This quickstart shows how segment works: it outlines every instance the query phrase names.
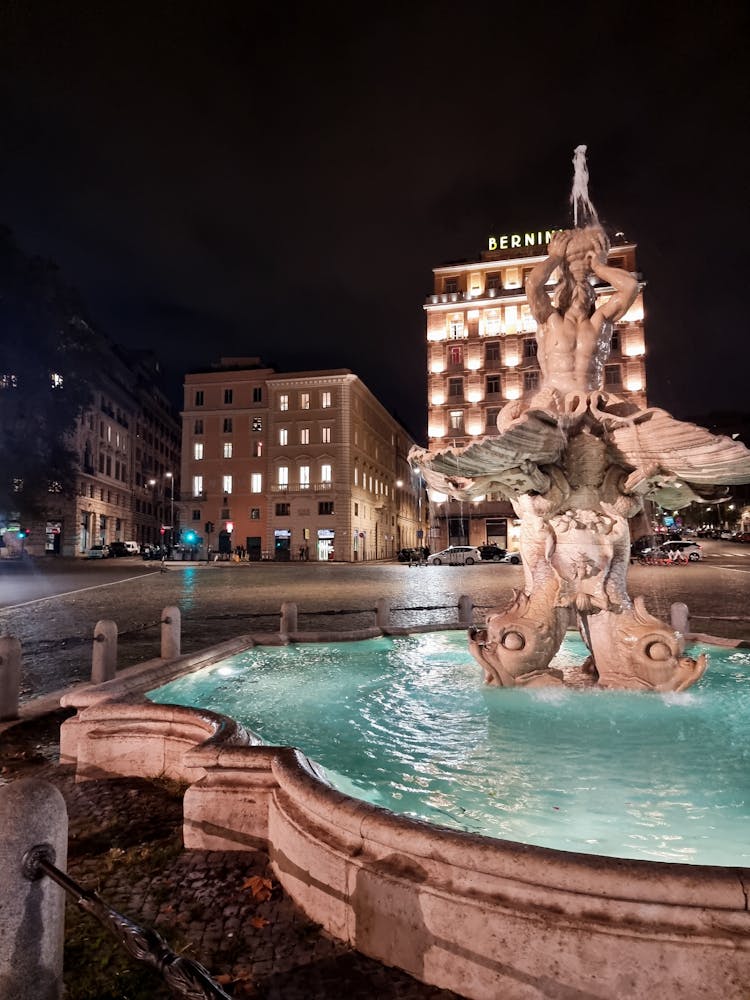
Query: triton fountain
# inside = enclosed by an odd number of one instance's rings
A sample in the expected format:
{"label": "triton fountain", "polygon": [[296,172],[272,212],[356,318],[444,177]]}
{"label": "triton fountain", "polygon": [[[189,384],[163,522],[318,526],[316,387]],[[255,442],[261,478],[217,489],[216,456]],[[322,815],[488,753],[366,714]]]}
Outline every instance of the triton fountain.
{"label": "triton fountain", "polygon": [[[683,637],[647,612],[643,597],[630,598],[625,584],[630,550],[629,519],[641,511],[647,497],[673,510],[715,494],[715,488],[750,481],[750,452],[742,444],[675,419],[656,407],[644,409],[603,389],[603,367],[609,353],[613,323],[623,317],[638,295],[638,282],[631,273],[607,263],[609,243],[589,196],[585,145],[575,149],[572,195],[574,229],[553,234],[546,259],[535,267],[526,280],[527,297],[534,318],[542,385],[532,397],[508,403],[498,414],[498,434],[463,447],[429,451],[414,448],[411,455],[431,489],[465,500],[492,492],[509,500],[520,520],[525,585],[507,609],[489,614],[486,627],[470,630],[470,648],[488,683],[508,687],[523,685],[562,685],[566,679],[549,664],[561,643],[573,613],[590,654],[577,676],[603,687],[667,692],[686,689],[703,675],[707,659],[683,657]],[[555,273],[558,279],[553,297],[546,290]]]}

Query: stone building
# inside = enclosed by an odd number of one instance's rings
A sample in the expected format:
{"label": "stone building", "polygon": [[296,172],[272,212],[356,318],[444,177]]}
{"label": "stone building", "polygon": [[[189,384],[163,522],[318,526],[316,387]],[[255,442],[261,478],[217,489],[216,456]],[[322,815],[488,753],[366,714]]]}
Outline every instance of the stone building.
{"label": "stone building", "polygon": [[[434,269],[434,287],[424,306],[427,323],[428,448],[462,447],[480,438],[497,434],[497,416],[506,403],[534,393],[540,386],[540,370],[536,355],[535,324],[525,292],[525,279],[534,266],[544,259],[552,230],[492,237],[479,259],[444,265]],[[430,547],[434,550],[453,544],[481,544],[494,542],[505,548],[518,548],[518,525],[510,503],[492,495],[471,503],[448,500],[442,495],[431,495]],[[604,389],[645,407],[646,391],[643,286],[641,281],[639,297],[623,319],[614,327],[611,350],[604,372]],[[619,232],[612,242],[608,262],[637,275],[636,246]],[[613,292],[610,286],[596,285],[598,302]],[[553,272],[549,286],[557,280]]]}
{"label": "stone building", "polygon": [[280,373],[263,366],[259,358],[224,358],[212,370],[187,374],[182,422],[182,524],[195,530],[200,548],[226,556],[239,550],[250,559],[360,561],[394,557],[400,548],[421,543],[426,504],[422,502],[421,478],[410,469],[407,458],[413,440],[354,373],[345,370]]}
{"label": "stone building", "polygon": [[149,352],[131,352],[112,345],[102,346],[106,360],[92,389],[93,403],[79,418],[70,440],[79,461],[73,495],[51,494],[46,523],[31,533],[25,548],[32,554],[49,553],[83,557],[92,546],[118,541],[135,541],[139,544],[158,542],[169,515],[169,497],[174,489],[179,496],[179,482],[170,484],[165,474],[179,475],[179,420],[162,387],[160,366]]}

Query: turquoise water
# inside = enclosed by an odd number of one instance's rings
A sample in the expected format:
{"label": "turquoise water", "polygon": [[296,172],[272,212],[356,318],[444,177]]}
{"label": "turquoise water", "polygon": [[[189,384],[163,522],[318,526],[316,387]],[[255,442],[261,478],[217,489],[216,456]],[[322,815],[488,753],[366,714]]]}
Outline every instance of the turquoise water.
{"label": "turquoise water", "polygon": [[[255,648],[173,682],[149,695],[153,701],[205,707],[234,717],[270,744],[296,746],[324,767],[331,783],[343,792],[397,812],[457,829],[558,849],[639,859],[733,866],[750,864],[750,651],[697,646],[711,657],[705,677],[686,693],[663,695],[561,689],[505,690],[487,687],[467,648],[465,631],[356,642]],[[568,639],[556,664],[580,663],[586,653],[581,641]]]}

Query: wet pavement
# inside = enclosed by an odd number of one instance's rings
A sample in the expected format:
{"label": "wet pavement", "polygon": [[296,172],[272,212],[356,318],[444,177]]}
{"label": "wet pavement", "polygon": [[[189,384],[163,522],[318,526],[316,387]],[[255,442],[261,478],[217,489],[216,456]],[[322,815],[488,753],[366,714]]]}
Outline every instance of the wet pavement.
{"label": "wet pavement", "polygon": [[[0,633],[20,638],[23,658],[22,701],[89,678],[92,638],[97,620],[113,619],[118,625],[118,664],[122,667],[159,655],[159,619],[163,607],[177,605],[182,613],[182,652],[193,652],[218,641],[255,631],[278,631],[280,604],[291,600],[299,606],[299,629],[340,631],[374,625],[377,599],[390,601],[394,625],[417,625],[436,621],[457,622],[457,603],[463,593],[473,597],[477,622],[491,608],[509,604],[513,589],[523,586],[523,567],[499,564],[458,567],[416,567],[395,563],[347,564],[304,563],[176,564],[162,574],[149,563],[135,562],[126,567],[98,564],[94,567],[55,566],[56,579],[41,559],[32,569],[40,594],[57,586],[84,588],[13,607],[0,608]],[[707,542],[705,562],[681,566],[631,566],[629,576],[630,595],[645,594],[648,611],[668,620],[670,604],[677,601],[688,604],[694,630],[729,638],[750,637],[750,546]],[[14,588],[8,573],[0,567],[0,586]]]}

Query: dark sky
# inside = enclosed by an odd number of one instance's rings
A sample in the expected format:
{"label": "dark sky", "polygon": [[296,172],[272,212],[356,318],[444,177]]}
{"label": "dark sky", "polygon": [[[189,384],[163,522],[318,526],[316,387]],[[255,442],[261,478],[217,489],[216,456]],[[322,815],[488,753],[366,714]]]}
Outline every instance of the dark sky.
{"label": "dark sky", "polygon": [[425,326],[422,308],[435,265],[480,254],[489,234],[568,225],[572,151],[580,142],[588,144],[592,198],[604,223],[639,242],[639,265],[649,283],[646,299],[650,401],[682,416],[720,408],[749,410],[750,338],[748,311],[748,22],[744,3],[487,4],[479,3],[323,4],[45,3],[3,0],[0,9],[0,221],[11,227],[24,250],[56,259],[69,283],[79,288],[101,328],[121,344],[153,347],[177,376],[224,355],[258,355],[279,369],[350,367],[420,438],[425,434]]}

